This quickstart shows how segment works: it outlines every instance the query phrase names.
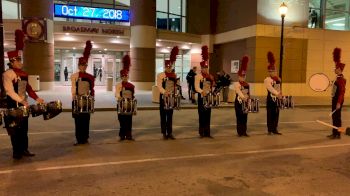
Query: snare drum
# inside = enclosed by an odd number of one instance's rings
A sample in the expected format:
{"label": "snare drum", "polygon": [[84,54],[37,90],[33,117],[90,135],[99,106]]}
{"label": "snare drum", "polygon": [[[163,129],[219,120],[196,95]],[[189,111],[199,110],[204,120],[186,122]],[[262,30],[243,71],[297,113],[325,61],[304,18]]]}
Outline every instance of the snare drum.
{"label": "snare drum", "polygon": [[73,101],[73,112],[76,113],[93,113],[94,111],[94,97],[89,95],[83,95],[81,96],[76,96]]}
{"label": "snare drum", "polygon": [[123,115],[136,115],[137,109],[137,100],[135,99],[124,98],[117,101],[117,113]]}
{"label": "snare drum", "polygon": [[277,101],[277,106],[281,109],[293,109],[294,107],[294,101],[292,96],[282,96],[282,98],[280,99],[275,100]]}
{"label": "snare drum", "polygon": [[36,117],[41,115],[45,113],[46,111],[46,105],[44,104],[34,104],[36,105],[31,105],[30,108],[30,112],[32,115],[32,117]]}
{"label": "snare drum", "polygon": [[242,107],[243,113],[258,113],[259,111],[259,99],[257,98],[250,98],[246,101],[243,101],[242,103]]}
{"label": "snare drum", "polygon": [[19,106],[21,107],[13,108],[12,108],[5,110],[4,114],[5,126],[9,128],[17,127],[19,125],[23,118],[27,118],[29,115],[29,108],[28,108],[24,106]]}
{"label": "snare drum", "polygon": [[162,95],[163,96],[164,108],[165,110],[180,109],[181,101],[181,96],[172,94],[168,96]]}
{"label": "snare drum", "polygon": [[46,110],[43,114],[44,120],[48,120],[53,118],[62,112],[62,102],[59,100],[55,101],[52,101],[46,104]]}
{"label": "snare drum", "polygon": [[204,108],[209,109],[207,108],[216,107],[220,105],[220,95],[219,93],[213,94],[215,93],[211,93],[207,94],[207,95],[203,97],[203,102]]}

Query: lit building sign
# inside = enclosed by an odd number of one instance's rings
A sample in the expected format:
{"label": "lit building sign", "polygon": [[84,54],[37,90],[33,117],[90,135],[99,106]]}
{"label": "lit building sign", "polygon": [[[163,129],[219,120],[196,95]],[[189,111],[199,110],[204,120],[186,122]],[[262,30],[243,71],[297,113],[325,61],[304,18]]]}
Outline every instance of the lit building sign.
{"label": "lit building sign", "polygon": [[86,19],[105,20],[114,21],[125,22],[129,22],[129,10],[115,9],[99,8],[80,6],[69,5],[59,4],[55,4],[54,7],[54,13],[55,17],[73,18]]}

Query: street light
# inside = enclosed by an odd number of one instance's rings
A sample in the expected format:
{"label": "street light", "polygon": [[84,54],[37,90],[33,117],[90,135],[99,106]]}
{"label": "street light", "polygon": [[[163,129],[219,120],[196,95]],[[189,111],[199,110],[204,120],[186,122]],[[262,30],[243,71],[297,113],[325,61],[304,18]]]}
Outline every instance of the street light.
{"label": "street light", "polygon": [[284,28],[284,19],[287,13],[288,9],[288,8],[284,2],[283,2],[279,8],[279,10],[281,17],[282,21],[281,22],[281,32],[280,49],[280,57],[279,72],[279,76],[282,80],[282,70],[283,54],[283,49],[284,45],[283,44]]}

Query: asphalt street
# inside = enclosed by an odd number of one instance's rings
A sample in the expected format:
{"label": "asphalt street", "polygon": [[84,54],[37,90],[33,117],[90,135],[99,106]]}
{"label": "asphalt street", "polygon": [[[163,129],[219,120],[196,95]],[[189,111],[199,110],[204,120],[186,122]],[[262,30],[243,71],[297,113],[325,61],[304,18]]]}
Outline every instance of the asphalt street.
{"label": "asphalt street", "polygon": [[[4,128],[0,131],[0,195],[348,195],[350,191],[348,184],[350,176],[350,136],[343,135],[341,140],[328,140],[325,136],[331,133],[330,129],[314,121],[318,119],[330,123],[329,108],[316,108],[310,107],[281,111],[279,129],[284,134],[271,136],[266,134],[266,110],[262,109],[259,113],[248,115],[248,130],[249,138],[240,138],[236,136],[235,125],[235,116],[233,108],[216,109],[212,110],[212,134],[215,139],[199,139],[198,134],[198,110],[189,109],[174,112],[174,133],[176,140],[162,140],[160,129],[159,110],[140,110],[133,120],[133,135],[136,141],[130,142],[119,142],[117,136],[119,127],[115,112],[95,112],[91,118],[90,144],[78,147],[74,146],[74,123],[70,113],[66,112],[46,122],[41,117],[30,118],[30,149],[37,156],[16,161],[12,160],[11,144]],[[343,124],[350,126],[350,113],[348,108],[343,109]]]}

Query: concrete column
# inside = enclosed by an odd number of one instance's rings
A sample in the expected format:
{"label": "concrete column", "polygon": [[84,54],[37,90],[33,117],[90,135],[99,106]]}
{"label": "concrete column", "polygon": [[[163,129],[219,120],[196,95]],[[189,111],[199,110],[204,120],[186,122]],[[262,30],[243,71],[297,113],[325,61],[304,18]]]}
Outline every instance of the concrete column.
{"label": "concrete column", "polygon": [[156,55],[156,0],[131,0],[130,5],[131,24],[130,53],[131,61],[130,80],[135,84],[137,89],[150,90],[155,83],[155,71],[156,63],[155,59]]}
{"label": "concrete column", "polygon": [[45,90],[52,89],[54,82],[54,55],[53,32],[53,0],[40,0],[30,1],[26,0],[21,2],[21,6],[22,14],[23,18],[30,17],[47,18],[47,42],[32,42],[26,41],[24,49],[24,68],[28,73],[30,75],[40,75],[40,89]]}

